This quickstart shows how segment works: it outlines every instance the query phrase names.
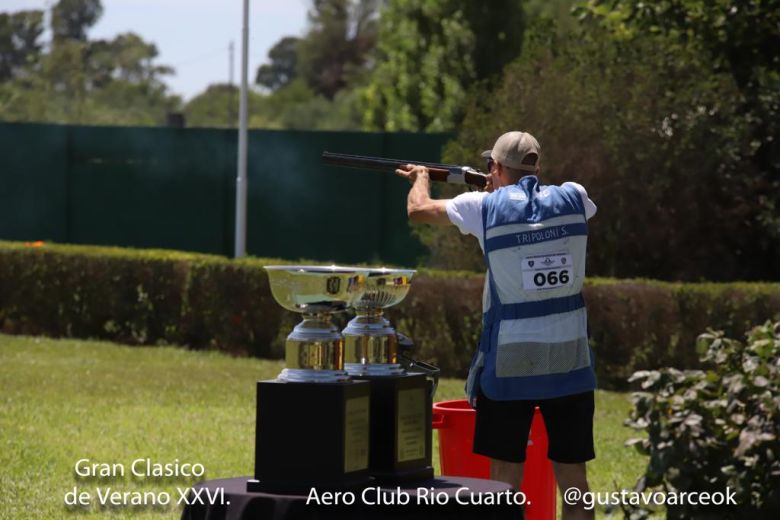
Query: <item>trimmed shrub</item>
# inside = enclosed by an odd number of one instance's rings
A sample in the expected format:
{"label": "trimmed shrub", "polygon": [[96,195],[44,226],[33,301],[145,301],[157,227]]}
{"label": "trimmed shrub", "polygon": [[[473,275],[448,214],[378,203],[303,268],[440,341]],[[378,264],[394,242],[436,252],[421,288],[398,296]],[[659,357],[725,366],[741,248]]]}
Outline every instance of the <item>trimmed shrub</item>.
{"label": "trimmed shrub", "polygon": [[126,343],[180,342],[179,320],[189,275],[188,255],[166,251],[134,251],[115,248],[90,248],[71,246],[48,246],[32,248],[17,244],[3,243],[0,249],[0,320],[4,332],[59,336],[104,338]]}
{"label": "trimmed shrub", "polygon": [[199,258],[192,262],[190,269],[190,279],[185,292],[184,304],[181,313],[181,342],[199,348],[209,348],[262,357],[278,358],[284,355],[284,330],[289,330],[297,320],[295,315],[284,310],[275,302],[271,294],[267,276],[261,266],[274,262],[252,259],[230,260],[222,258]]}
{"label": "trimmed shrub", "polygon": [[780,283],[672,283],[644,280],[624,280],[590,279],[587,283],[584,292],[588,307],[591,343],[596,355],[596,365],[600,386],[626,388],[625,380],[636,370],[673,366],[679,368],[696,368],[701,365],[694,347],[698,332],[710,327],[723,330],[732,337],[743,336],[753,324],[780,317]]}
{"label": "trimmed shrub", "polygon": [[10,333],[106,339],[131,344],[186,344],[195,349],[208,348],[263,357],[282,357],[283,346],[278,337],[284,311],[273,301],[262,265],[272,260],[243,259],[236,261],[217,256],[158,250],[138,250],[118,248],[56,245],[47,244],[41,247],[16,243],[0,242],[0,331]]}
{"label": "trimmed shrub", "polygon": [[[746,346],[720,332],[708,332],[699,338],[699,347],[706,370],[682,370],[666,368],[659,371],[638,371],[630,380],[641,383],[642,391],[633,394],[634,407],[628,425],[647,433],[648,437],[627,441],[650,459],[637,487],[639,492],[649,488],[661,488],[666,491],[693,491],[725,494],[728,489],[735,504],[718,507],[687,504],[667,505],[667,517],[672,519],[699,518],[780,518],[780,323],[768,323],[749,332]],[[631,518],[643,517],[642,511],[632,511]]]}
{"label": "trimmed shrub", "polygon": [[[290,261],[252,258],[233,260],[217,256],[168,251],[45,244],[41,247],[0,241],[0,332],[105,339],[132,344],[184,344],[196,349],[210,349],[262,357],[283,357],[285,337],[300,317],[284,310],[272,299],[263,265]],[[663,367],[698,368],[699,361],[693,348],[695,332],[710,326],[726,330],[729,335],[742,335],[751,324],[780,315],[780,283],[688,284],[635,280],[589,279],[584,289],[600,387],[620,388],[635,370]],[[464,377],[480,335],[483,274],[420,270],[405,301],[386,312],[397,330],[410,336],[417,345],[416,357],[438,365],[445,376]],[[337,316],[337,324],[344,325],[350,316]]]}

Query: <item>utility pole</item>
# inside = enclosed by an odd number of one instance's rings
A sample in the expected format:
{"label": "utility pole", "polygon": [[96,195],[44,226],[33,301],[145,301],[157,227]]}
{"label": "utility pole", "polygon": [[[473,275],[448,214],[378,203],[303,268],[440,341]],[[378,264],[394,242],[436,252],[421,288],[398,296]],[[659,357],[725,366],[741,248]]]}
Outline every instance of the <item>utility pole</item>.
{"label": "utility pole", "polygon": [[229,84],[231,87],[234,83],[234,42],[230,40],[229,47]]}
{"label": "utility pole", "polygon": [[232,88],[234,84],[234,42],[231,40],[228,47],[229,53],[229,73],[227,94],[226,99],[227,99],[226,128],[231,128],[235,121],[235,115],[232,94]]}
{"label": "utility pole", "polygon": [[238,149],[238,172],[236,184],[235,247],[235,258],[246,256],[246,223],[247,201],[247,144],[248,78],[248,32],[249,4],[248,0],[243,0],[242,48],[241,79]]}

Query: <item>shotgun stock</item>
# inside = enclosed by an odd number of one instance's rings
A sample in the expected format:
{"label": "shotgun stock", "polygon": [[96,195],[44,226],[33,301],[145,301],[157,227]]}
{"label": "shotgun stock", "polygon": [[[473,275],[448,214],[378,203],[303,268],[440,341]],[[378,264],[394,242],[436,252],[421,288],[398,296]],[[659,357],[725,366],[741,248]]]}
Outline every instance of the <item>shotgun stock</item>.
{"label": "shotgun stock", "polygon": [[391,172],[404,165],[409,164],[421,165],[428,168],[430,179],[433,181],[474,186],[481,189],[485,187],[487,179],[487,174],[468,166],[463,166],[428,162],[403,160],[335,153],[324,151],[321,158],[325,164],[358,169]]}

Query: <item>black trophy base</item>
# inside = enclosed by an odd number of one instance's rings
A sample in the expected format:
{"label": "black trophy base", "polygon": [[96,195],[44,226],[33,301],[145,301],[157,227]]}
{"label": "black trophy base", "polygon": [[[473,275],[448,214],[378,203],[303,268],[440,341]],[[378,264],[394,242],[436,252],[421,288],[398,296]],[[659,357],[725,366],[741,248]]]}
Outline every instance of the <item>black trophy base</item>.
{"label": "black trophy base", "polygon": [[319,490],[343,490],[367,485],[369,481],[368,463],[369,437],[370,383],[354,381],[339,383],[302,383],[271,380],[257,382],[257,410],[254,479],[247,481],[247,491],[278,493],[308,493],[314,486]]}
{"label": "black trophy base", "polygon": [[426,375],[417,373],[408,373],[395,376],[354,376],[354,380],[370,382],[371,388],[371,423],[369,453],[369,472],[374,480],[383,485],[390,485],[430,479],[435,475],[432,465],[432,433],[431,420],[432,400]]}

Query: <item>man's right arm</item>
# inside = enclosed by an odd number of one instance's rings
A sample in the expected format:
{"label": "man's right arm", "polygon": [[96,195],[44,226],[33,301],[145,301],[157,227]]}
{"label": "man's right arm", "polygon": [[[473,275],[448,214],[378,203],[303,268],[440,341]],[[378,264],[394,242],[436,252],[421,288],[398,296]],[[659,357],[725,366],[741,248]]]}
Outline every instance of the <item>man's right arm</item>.
{"label": "man's right arm", "polygon": [[456,226],[460,230],[462,234],[469,234],[481,239],[483,233],[482,228],[482,200],[489,194],[485,192],[465,192],[446,202],[446,209],[449,221]]}
{"label": "man's right arm", "polygon": [[447,215],[446,205],[448,201],[440,199],[432,199],[430,196],[430,181],[427,168],[423,166],[407,165],[396,170],[396,174],[409,180],[412,184],[407,200],[407,211],[409,219],[416,222],[438,225],[448,225],[450,221]]}
{"label": "man's right arm", "polygon": [[[420,166],[407,165],[396,170],[396,174],[410,181],[412,185],[408,195],[407,204],[407,210],[410,220],[417,222],[438,225],[454,224],[464,234],[471,234],[481,240],[482,232],[482,200],[489,192],[469,192],[461,194],[452,199],[431,199],[430,194],[430,181],[427,168]],[[492,187],[489,183],[487,191],[492,191]]]}

